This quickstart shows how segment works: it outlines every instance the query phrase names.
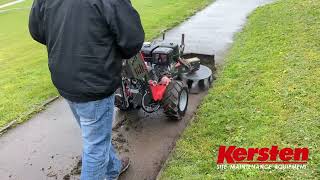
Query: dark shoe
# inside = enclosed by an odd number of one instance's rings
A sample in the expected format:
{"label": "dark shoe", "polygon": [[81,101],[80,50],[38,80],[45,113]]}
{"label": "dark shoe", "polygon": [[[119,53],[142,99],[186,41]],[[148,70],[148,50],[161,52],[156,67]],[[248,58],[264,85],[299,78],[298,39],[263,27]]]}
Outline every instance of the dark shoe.
{"label": "dark shoe", "polygon": [[130,164],[130,159],[127,157],[123,157],[125,158],[121,158],[121,162],[122,164],[121,168],[120,175],[122,174],[129,168]]}

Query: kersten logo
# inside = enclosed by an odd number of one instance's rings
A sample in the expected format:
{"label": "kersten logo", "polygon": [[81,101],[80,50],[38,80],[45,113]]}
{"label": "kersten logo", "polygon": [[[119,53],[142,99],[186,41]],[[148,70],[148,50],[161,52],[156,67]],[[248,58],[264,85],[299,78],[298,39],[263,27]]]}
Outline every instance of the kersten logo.
{"label": "kersten logo", "polygon": [[287,148],[279,149],[278,146],[273,146],[270,148],[249,148],[247,149],[234,146],[220,146],[218,155],[217,164],[224,164],[225,162],[228,164],[307,164],[308,159],[309,155],[309,148]]}

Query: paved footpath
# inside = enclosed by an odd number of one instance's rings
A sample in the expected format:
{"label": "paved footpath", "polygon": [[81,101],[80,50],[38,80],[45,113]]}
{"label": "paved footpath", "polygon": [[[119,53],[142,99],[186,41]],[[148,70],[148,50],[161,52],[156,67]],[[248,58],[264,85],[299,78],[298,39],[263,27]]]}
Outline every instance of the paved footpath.
{"label": "paved footpath", "polygon": [[[51,179],[60,179],[72,169],[77,161],[77,157],[81,154],[81,147],[80,132],[65,101],[60,99],[53,103],[44,111],[40,113],[27,122],[11,130],[0,138],[0,180],[10,179],[19,180],[30,179],[34,180]],[[233,35],[240,30],[245,21],[248,14],[258,6],[270,1],[271,0],[218,0],[176,28],[167,32],[167,40],[175,42],[180,42],[180,34],[186,33],[186,52],[210,54],[216,53],[217,57],[217,63],[222,63],[223,57],[232,42]],[[128,124],[124,132],[120,137],[125,136],[125,141],[128,145],[126,151],[133,160],[133,165],[122,179],[154,179],[160,170],[163,163],[174,146],[175,142],[192,117],[204,94],[192,95],[187,116],[184,120],[177,123],[167,122],[160,112],[149,116],[140,112],[137,116],[137,120]],[[124,131],[120,129],[119,132]]]}

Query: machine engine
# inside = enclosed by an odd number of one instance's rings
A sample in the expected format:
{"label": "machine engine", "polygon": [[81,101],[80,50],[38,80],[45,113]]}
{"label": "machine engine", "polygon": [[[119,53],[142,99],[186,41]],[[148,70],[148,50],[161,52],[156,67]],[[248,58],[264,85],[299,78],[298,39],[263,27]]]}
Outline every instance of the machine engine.
{"label": "machine engine", "polygon": [[130,59],[123,60],[122,85],[116,92],[116,106],[122,111],[141,108],[146,112],[151,113],[156,111],[160,108],[163,108],[165,114],[172,119],[180,119],[186,112],[188,104],[188,92],[189,94],[187,83],[181,78],[187,74],[192,74],[200,69],[200,59],[196,57],[188,59],[183,59],[184,47],[184,35],[182,35],[182,41],[180,47],[179,44],[156,41],[152,43],[145,43],[142,48],[139,54]]}
{"label": "machine engine", "polygon": [[178,44],[170,43],[161,43],[157,44],[155,43],[151,44],[146,42],[142,48],[141,52],[148,68],[150,77],[154,80],[158,81],[164,76],[174,76],[175,67],[179,61],[180,55],[179,45]]}

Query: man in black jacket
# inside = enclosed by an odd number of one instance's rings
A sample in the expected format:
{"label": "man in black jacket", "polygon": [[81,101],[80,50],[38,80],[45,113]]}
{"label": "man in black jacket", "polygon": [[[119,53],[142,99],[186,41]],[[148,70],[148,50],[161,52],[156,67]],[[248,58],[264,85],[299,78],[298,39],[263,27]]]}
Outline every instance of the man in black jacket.
{"label": "man in black jacket", "polygon": [[128,59],[138,53],[144,41],[144,34],[139,15],[128,0],[35,0],[30,14],[29,27],[30,32],[33,38],[40,43],[46,45],[48,53],[49,64],[52,80],[59,92],[68,102],[82,130],[83,148],[83,162],[81,179],[84,180],[116,179],[121,171],[128,167],[129,161],[126,157],[123,161],[119,161],[111,144],[112,126],[112,122],[114,106],[114,93],[121,82],[121,73],[122,59]]}

